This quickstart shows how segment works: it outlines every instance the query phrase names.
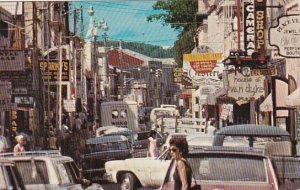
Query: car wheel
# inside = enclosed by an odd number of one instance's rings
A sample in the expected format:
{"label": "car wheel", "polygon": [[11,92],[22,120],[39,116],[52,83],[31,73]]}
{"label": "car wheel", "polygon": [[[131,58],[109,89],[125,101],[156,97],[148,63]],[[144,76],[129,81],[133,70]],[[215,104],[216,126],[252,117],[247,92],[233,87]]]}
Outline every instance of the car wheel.
{"label": "car wheel", "polygon": [[124,190],[136,190],[137,188],[137,180],[133,174],[129,173],[125,173],[122,177],[121,180],[121,189]]}

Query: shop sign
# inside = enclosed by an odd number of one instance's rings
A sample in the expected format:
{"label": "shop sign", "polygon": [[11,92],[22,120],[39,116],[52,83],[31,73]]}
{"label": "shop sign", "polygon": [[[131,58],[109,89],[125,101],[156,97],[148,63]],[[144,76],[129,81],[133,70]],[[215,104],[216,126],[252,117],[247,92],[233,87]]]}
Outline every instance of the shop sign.
{"label": "shop sign", "polygon": [[[40,61],[39,62],[40,69],[43,77],[46,83],[49,79],[50,82],[57,82],[59,79],[59,67],[60,65],[58,60],[52,60],[50,61],[44,60]],[[69,81],[70,77],[69,78],[70,74],[69,61],[67,60],[63,60],[62,63],[62,76],[61,81]]]}
{"label": "shop sign", "polygon": [[261,53],[265,53],[265,35],[266,17],[266,0],[254,0],[255,12],[255,50]]}
{"label": "shop sign", "polygon": [[278,50],[279,55],[288,58],[300,58],[300,16],[298,15],[285,15],[287,16],[280,17],[278,20],[278,25],[269,29],[269,43],[271,46],[275,46]]}
{"label": "shop sign", "polygon": [[64,108],[67,112],[75,112],[76,108],[76,100],[71,99],[69,100],[63,100],[63,104]]}
{"label": "shop sign", "polygon": [[264,88],[264,84],[265,76],[244,76],[240,73],[229,73],[228,76],[229,87],[228,88],[228,96],[236,99],[237,100],[243,100],[247,101],[251,99],[257,99],[264,95],[265,93]]}
{"label": "shop sign", "polygon": [[205,74],[202,74],[197,72],[192,68],[190,68],[188,74],[189,78],[191,78],[193,82],[199,85],[208,85],[208,83],[212,85],[214,85],[216,83],[220,83],[220,80],[219,75],[222,74],[222,73],[224,69],[224,65],[222,64],[217,64],[215,68],[210,72]]}
{"label": "shop sign", "polygon": [[18,128],[18,117],[17,110],[12,110],[11,113],[11,127],[13,128],[11,128],[13,132],[16,132]]}
{"label": "shop sign", "polygon": [[203,74],[206,74],[212,72],[212,71],[216,65],[217,61],[215,60],[211,60],[209,61],[192,61],[190,62],[191,66],[195,71],[195,72]]}
{"label": "shop sign", "polygon": [[191,62],[192,61],[203,61],[218,60],[222,60],[222,53],[198,53],[194,54],[184,54],[183,59],[185,61]]}
{"label": "shop sign", "polygon": [[276,67],[272,67],[274,68],[260,69],[253,69],[249,72],[252,73],[249,75],[254,76],[260,75],[269,76],[274,76],[278,74],[277,69]]}
{"label": "shop sign", "polygon": [[250,1],[244,1],[244,40],[244,44],[246,55],[250,55],[254,52],[255,48],[255,35],[254,30],[255,32],[254,25],[255,27],[254,20],[254,1],[252,0],[248,0]]}
{"label": "shop sign", "polygon": [[25,60],[24,51],[22,50],[1,50],[0,53],[0,71],[20,71],[25,69]]}
{"label": "shop sign", "polygon": [[173,82],[176,83],[181,83],[182,82],[182,78],[183,70],[182,68],[173,68]]}

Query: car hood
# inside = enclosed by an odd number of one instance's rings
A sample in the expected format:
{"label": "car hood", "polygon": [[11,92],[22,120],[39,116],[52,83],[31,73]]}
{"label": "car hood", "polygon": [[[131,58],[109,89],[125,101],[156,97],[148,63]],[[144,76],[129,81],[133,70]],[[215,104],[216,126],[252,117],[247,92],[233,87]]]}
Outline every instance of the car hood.
{"label": "car hood", "polygon": [[50,184],[27,184],[29,185],[25,185],[26,189],[27,190],[83,190],[83,187],[79,184],[72,184],[64,185],[60,185],[54,184],[56,185]]}

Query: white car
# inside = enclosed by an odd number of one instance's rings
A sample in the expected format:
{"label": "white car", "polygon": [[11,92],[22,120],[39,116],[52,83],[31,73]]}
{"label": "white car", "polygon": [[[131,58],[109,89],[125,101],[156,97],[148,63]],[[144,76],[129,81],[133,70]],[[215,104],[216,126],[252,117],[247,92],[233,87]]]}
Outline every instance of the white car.
{"label": "white car", "polygon": [[105,170],[106,172],[105,177],[109,182],[121,184],[121,190],[132,190],[136,189],[140,187],[159,188],[162,183],[168,167],[171,161],[171,158],[168,150],[165,150],[159,157],[155,158],[134,158],[123,160],[113,161],[109,161],[105,163]]}

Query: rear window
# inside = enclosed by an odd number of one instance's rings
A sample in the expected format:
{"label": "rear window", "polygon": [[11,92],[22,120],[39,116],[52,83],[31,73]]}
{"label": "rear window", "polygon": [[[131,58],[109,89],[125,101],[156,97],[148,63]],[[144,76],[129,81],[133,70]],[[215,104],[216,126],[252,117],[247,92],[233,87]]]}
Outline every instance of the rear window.
{"label": "rear window", "polygon": [[224,181],[229,181],[262,182],[267,182],[266,171],[265,166],[263,158],[259,158],[253,157],[255,158],[237,157],[232,157],[228,156],[213,156],[205,157],[207,156],[199,157],[194,157],[189,159],[192,169],[196,179],[199,180]]}
{"label": "rear window", "polygon": [[97,152],[109,151],[118,150],[128,150],[129,148],[127,141],[121,141],[119,142],[111,142],[107,143],[91,144],[87,145],[88,151],[88,153]]}
{"label": "rear window", "polygon": [[300,187],[300,161],[299,159],[291,158],[290,159],[286,158],[287,159],[275,159],[272,161],[274,168],[276,175],[277,173],[280,189],[292,189],[290,190],[299,189]]}
{"label": "rear window", "polygon": [[15,161],[16,163],[17,168],[20,174],[23,178],[23,181],[25,185],[30,184],[49,184],[49,179],[47,171],[46,163],[43,161],[41,161],[35,160],[33,164],[30,160],[28,161]]}

